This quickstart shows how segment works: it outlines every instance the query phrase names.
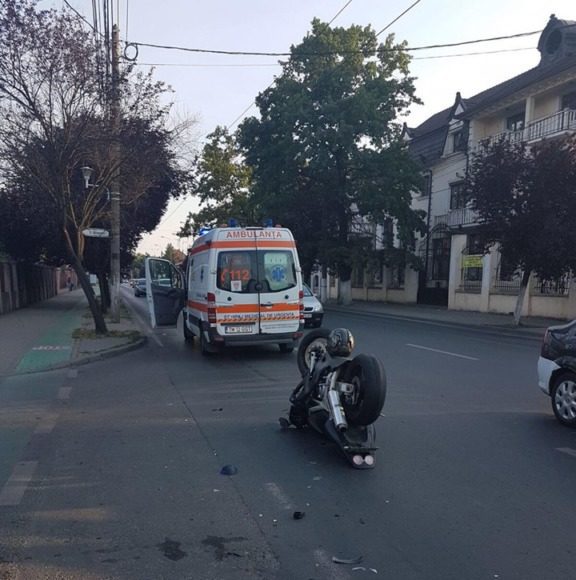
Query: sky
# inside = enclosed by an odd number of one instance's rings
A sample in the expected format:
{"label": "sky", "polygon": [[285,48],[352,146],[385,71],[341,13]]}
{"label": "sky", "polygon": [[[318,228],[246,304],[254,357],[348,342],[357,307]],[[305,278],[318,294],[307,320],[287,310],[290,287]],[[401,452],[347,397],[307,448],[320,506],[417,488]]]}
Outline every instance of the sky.
{"label": "sky", "polygon": [[[371,26],[377,33],[386,28],[379,38],[393,32],[397,41],[407,41],[409,48],[468,41],[540,31],[545,27],[552,13],[561,19],[576,20],[576,4],[571,0],[295,0],[290,2],[259,0],[113,0],[117,10],[122,41],[198,49],[253,52],[288,52],[291,45],[298,45],[309,30],[313,17],[344,28],[354,25]],[[205,138],[218,124],[234,130],[244,117],[258,114],[253,100],[282,72],[276,57],[217,55],[139,46],[137,64],[145,69],[154,64],[156,78],[169,84],[174,92],[170,95],[176,117],[196,119],[192,134],[194,144],[199,150]],[[414,51],[410,68],[417,94],[424,105],[413,105],[405,121],[413,128],[435,113],[452,105],[457,91],[466,98],[537,65],[539,60],[537,46],[539,33],[518,38],[446,48]],[[198,207],[194,198],[171,201],[155,233],[145,235],[138,247],[139,252],[155,255],[162,253],[168,243],[184,251],[191,240],[181,240],[175,236],[190,211],[196,211]],[[67,0],[69,4],[92,22],[92,0]],[[58,8],[65,6],[65,0],[48,0],[43,3]]]}

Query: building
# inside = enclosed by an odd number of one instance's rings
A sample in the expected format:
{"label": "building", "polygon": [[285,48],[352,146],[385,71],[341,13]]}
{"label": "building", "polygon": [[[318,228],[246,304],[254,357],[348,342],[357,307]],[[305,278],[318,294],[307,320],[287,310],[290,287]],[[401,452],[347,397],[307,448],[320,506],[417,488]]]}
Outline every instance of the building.
{"label": "building", "polygon": [[[404,129],[411,153],[421,162],[424,168],[427,186],[422,195],[414,198],[413,207],[427,212],[427,235],[419,243],[418,251],[425,266],[420,273],[416,300],[423,303],[445,304],[454,309],[509,313],[514,310],[520,282],[520,273],[507,271],[496,247],[484,256],[476,231],[477,217],[466,205],[462,192],[470,155],[485,143],[502,138],[529,144],[576,131],[576,22],[557,19],[553,14],[537,43],[542,58],[537,66],[468,99],[457,94],[452,105],[429,118],[418,127]],[[571,276],[558,280],[531,280],[523,314],[567,318],[576,318],[576,284]],[[412,302],[413,289],[403,298]]]}

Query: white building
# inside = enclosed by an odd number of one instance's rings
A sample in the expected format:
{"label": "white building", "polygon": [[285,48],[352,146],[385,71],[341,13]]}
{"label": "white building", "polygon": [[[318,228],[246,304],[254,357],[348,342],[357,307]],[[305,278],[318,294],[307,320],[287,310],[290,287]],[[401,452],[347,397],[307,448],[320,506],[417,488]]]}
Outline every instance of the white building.
{"label": "white building", "polygon": [[[552,15],[537,44],[542,58],[536,67],[469,98],[462,98],[458,93],[452,106],[434,115],[419,126],[405,131],[411,153],[420,161],[425,169],[428,187],[424,194],[413,200],[413,208],[427,211],[428,235],[420,241],[419,252],[426,266],[420,276],[417,300],[426,303],[447,304],[450,309],[508,313],[513,311],[520,282],[518,273],[506,272],[500,265],[500,256],[496,248],[484,256],[476,232],[476,217],[462,200],[462,185],[470,155],[482,143],[504,137],[513,141],[529,143],[576,131],[576,22],[559,20]],[[533,277],[524,306],[524,315],[576,318],[576,283],[568,276],[560,280],[539,280]],[[414,292],[410,291],[404,298],[412,302]]]}

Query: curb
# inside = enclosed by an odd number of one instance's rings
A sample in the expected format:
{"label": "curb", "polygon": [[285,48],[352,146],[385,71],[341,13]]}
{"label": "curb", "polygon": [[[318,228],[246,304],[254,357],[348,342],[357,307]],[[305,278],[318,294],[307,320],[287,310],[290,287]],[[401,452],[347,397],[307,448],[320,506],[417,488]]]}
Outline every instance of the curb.
{"label": "curb", "polygon": [[67,366],[75,367],[105,359],[114,357],[138,349],[147,344],[148,338],[145,336],[141,335],[138,339],[125,345],[121,345],[102,350],[87,356],[79,355],[77,359],[70,360]]}
{"label": "curb", "polygon": [[[0,375],[2,377],[18,376],[35,374],[67,368],[75,367],[113,357],[138,349],[145,345],[149,339],[145,336],[141,336],[140,338],[128,344],[110,348],[87,356],[80,356],[76,359],[72,359],[68,361],[47,366],[43,368],[20,372],[17,372],[4,375]],[[72,353],[77,352],[77,344],[80,340],[76,338]]]}
{"label": "curb", "polygon": [[[338,312],[371,318],[375,317],[406,321],[422,324],[453,328],[470,329],[488,334],[499,335],[504,335],[508,337],[541,342],[544,334],[545,328],[536,328],[532,327],[535,330],[528,330],[524,332],[515,328],[509,328],[501,326],[487,324],[469,323],[447,320],[438,320],[420,317],[366,310],[358,310],[353,308],[339,307],[324,304],[325,312]],[[531,327],[524,327],[527,329]]]}

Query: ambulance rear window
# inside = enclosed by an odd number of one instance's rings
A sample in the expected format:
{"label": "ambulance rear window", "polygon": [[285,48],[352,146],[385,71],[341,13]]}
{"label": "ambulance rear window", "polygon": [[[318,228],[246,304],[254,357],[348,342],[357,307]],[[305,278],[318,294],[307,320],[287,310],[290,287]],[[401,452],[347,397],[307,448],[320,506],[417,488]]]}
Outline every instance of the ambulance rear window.
{"label": "ambulance rear window", "polygon": [[223,290],[241,293],[280,292],[296,286],[296,271],[292,252],[283,250],[258,250],[240,251],[223,251],[218,254],[217,273],[217,287]]}

